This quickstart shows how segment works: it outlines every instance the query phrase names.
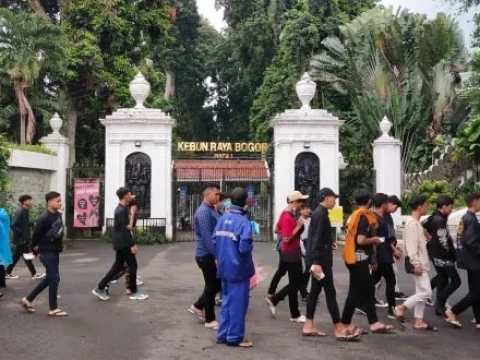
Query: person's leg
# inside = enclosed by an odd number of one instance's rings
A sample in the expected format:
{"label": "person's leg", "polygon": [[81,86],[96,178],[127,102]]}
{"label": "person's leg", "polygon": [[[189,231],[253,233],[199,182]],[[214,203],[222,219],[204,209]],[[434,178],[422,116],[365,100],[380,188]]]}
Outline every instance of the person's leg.
{"label": "person's leg", "polygon": [[277,270],[274,275],[269,286],[268,293],[270,295],[274,295],[276,292],[278,285],[281,280],[281,278],[287,274],[287,264],[281,260],[281,255],[279,255],[279,262]]}
{"label": "person's leg", "polygon": [[[318,280],[314,277],[312,277],[311,283],[311,287],[310,292],[308,296],[306,310],[306,316],[307,322],[311,322],[312,327],[313,329],[313,321],[319,296],[321,292],[324,282],[325,279],[320,281]],[[307,325],[307,323],[305,327],[306,329]]]}
{"label": "person's leg", "polygon": [[354,312],[358,302],[357,299],[357,275],[354,269],[356,265],[347,265],[348,270],[350,275],[348,292],[343,311],[342,316],[342,323],[347,325],[351,324]]}
{"label": "person's leg", "polygon": [[337,324],[341,322],[338,304],[336,298],[336,290],[333,277],[333,269],[330,267],[326,267],[323,269],[325,276],[323,280],[324,284],[323,283],[326,298],[327,308],[331,317],[333,324]]}
{"label": "person's leg", "polygon": [[308,285],[310,278],[310,270],[306,263],[303,260],[304,269],[302,275],[302,279],[301,283],[300,292],[303,301],[307,300],[308,294],[309,294],[308,289]]}
{"label": "person's leg", "polygon": [[227,343],[227,338],[230,321],[231,306],[232,298],[230,295],[228,283],[222,280],[222,306],[220,312],[219,321],[219,325],[217,337],[217,343]]}
{"label": "person's leg", "polygon": [[469,287],[472,294],[471,299],[472,297],[472,308],[477,325],[478,324],[480,324],[480,271],[470,271],[468,275],[469,279]]}
{"label": "person's leg", "polygon": [[[127,263],[127,265],[129,273],[129,285],[128,287],[132,293],[134,295],[137,291],[136,278],[137,270],[138,266],[135,254],[133,254],[130,249],[127,250],[130,250],[128,253],[125,253],[125,261],[123,261]],[[124,262],[122,265],[123,265],[124,268]]]}
{"label": "person's leg", "polygon": [[385,291],[387,302],[390,310],[396,306],[395,296],[395,292],[396,280],[394,270],[392,264],[383,264],[381,265],[382,269],[382,274],[386,284]]}
{"label": "person's leg", "polygon": [[38,256],[39,259],[44,266],[46,271],[46,277],[40,281],[32,291],[27,295],[26,300],[31,303],[35,300],[35,299],[43,290],[49,286],[50,279],[49,278],[49,268],[52,268],[51,267],[47,253],[40,253]]}
{"label": "person's leg", "polygon": [[437,290],[437,296],[436,311],[442,316],[445,312],[446,308],[446,303],[448,299],[461,285],[461,280],[459,276],[458,272],[455,266],[450,266],[442,268],[442,276],[444,279],[445,285],[442,285],[442,288],[438,287]]}
{"label": "person's leg", "polygon": [[245,320],[249,303],[249,279],[248,281],[228,283],[231,298],[230,307],[230,321],[228,329],[227,340],[227,345],[237,345],[244,341],[245,333]]}
{"label": "person's leg", "polygon": [[59,268],[59,253],[49,253],[48,268],[46,265],[46,277],[49,282],[49,303],[50,311],[57,310],[58,308],[58,289],[60,281]]}
{"label": "person's leg", "polygon": [[415,306],[414,315],[416,320],[416,324],[420,325],[424,323],[424,313],[427,300],[432,297],[432,292],[431,287],[430,280],[429,276],[427,272],[423,272],[422,276],[415,276],[416,294],[418,296],[418,300]]}
{"label": "person's leg", "polygon": [[[205,313],[205,323],[210,323],[216,320],[215,311],[214,312],[215,304],[215,296],[218,291],[218,280],[216,277],[217,270],[214,257],[212,256],[207,256],[199,259],[199,264],[201,267],[203,273],[205,284],[204,291],[201,297],[197,302],[203,305]],[[193,305],[198,309],[197,305]]]}
{"label": "person's leg", "polygon": [[0,265],[0,288],[2,287],[6,287],[6,281],[5,274],[6,276],[5,267],[3,265]]}
{"label": "person's leg", "polygon": [[301,285],[302,265],[301,261],[294,262],[288,263],[289,292],[288,296],[289,298],[289,305],[291,318],[294,319],[300,318],[301,314],[299,310],[298,297],[298,292]]}
{"label": "person's leg", "polygon": [[377,323],[378,321],[375,304],[375,290],[372,275],[371,275],[368,262],[360,262],[356,264],[359,275],[359,287],[363,290],[359,293],[362,295],[363,299],[362,303],[366,304],[365,305],[365,309],[367,314],[368,322],[371,325]]}
{"label": "person's leg", "polygon": [[115,262],[114,263],[108,272],[100,281],[97,286],[99,290],[104,290],[108,283],[112,281],[115,276],[123,269],[125,258],[125,254],[127,251],[130,252],[132,251],[128,248],[127,249],[123,249],[116,252]]}
{"label": "person's leg", "polygon": [[19,260],[22,256],[23,252],[22,251],[22,245],[15,245],[15,249],[14,250],[12,259],[13,261],[6,269],[6,271],[5,271],[7,275],[11,275],[12,272]]}

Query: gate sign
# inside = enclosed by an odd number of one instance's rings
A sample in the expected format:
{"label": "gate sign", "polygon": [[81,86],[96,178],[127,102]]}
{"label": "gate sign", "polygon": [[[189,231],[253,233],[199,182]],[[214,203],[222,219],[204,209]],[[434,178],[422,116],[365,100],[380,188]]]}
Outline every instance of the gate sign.
{"label": "gate sign", "polygon": [[99,226],[99,196],[100,184],[99,179],[74,179],[74,228],[95,228]]}

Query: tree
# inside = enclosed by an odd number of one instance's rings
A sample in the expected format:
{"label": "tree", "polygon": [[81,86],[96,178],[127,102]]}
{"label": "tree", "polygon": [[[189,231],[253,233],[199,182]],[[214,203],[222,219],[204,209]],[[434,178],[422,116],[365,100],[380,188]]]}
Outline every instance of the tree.
{"label": "tree", "polygon": [[[460,38],[452,35],[456,31],[443,31],[455,28],[453,21],[442,14],[432,21],[427,21],[424,15],[412,14],[407,11],[393,13],[393,8],[379,7],[366,12],[347,25],[340,27],[341,37],[329,37],[322,42],[326,50],[314,56],[311,62],[312,73],[324,88],[328,88],[348,97],[355,112],[354,120],[359,136],[364,139],[364,144],[370,144],[378,135],[378,122],[386,115],[393,123],[393,135],[403,142],[402,150],[404,171],[409,172],[424,164],[415,164],[413,160],[416,148],[425,140],[427,133],[432,140],[439,131],[441,123],[451,108],[456,97],[454,86],[450,72],[451,64],[462,57],[464,48]],[[440,37],[428,37],[437,32],[450,35],[449,41],[445,41]]]}
{"label": "tree", "polygon": [[[6,9],[0,9],[0,17],[3,25],[0,31],[0,62],[2,70],[8,74],[12,80],[20,116],[20,143],[23,145],[31,142],[35,133],[35,115],[30,102],[26,95],[25,91],[39,80],[48,82],[48,74],[49,70],[63,68],[65,57],[64,37],[60,28],[44,21],[31,14],[22,12],[16,13]],[[44,78],[39,78],[43,71],[48,71],[43,74]]]}

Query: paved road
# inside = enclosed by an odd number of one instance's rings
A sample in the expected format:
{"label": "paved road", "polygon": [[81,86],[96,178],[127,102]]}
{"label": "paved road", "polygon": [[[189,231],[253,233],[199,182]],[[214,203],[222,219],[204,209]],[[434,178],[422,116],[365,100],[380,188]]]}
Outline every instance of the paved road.
{"label": "paved road", "polygon": [[[332,336],[324,339],[305,339],[300,336],[301,325],[289,323],[288,303],[283,301],[278,307],[276,319],[272,319],[263,301],[269,279],[261,284],[253,293],[247,326],[249,339],[253,340],[256,348],[248,350],[228,348],[214,344],[216,333],[205,329],[185,311],[200,292],[202,278],[192,259],[193,243],[183,243],[161,246],[143,247],[139,256],[140,273],[146,282],[145,289],[151,298],[144,302],[132,302],[124,294],[123,282],[111,287],[112,301],[100,302],[92,296],[91,290],[110,265],[114,255],[107,244],[87,242],[75,242],[68,246],[61,259],[60,306],[70,312],[70,317],[61,319],[47,318],[46,294],[42,294],[36,302],[37,314],[24,314],[17,301],[34,285],[23,264],[19,264],[17,274],[22,275],[21,280],[9,280],[4,299],[0,301],[0,359],[99,360],[111,359],[120,360],[163,360],[218,359],[229,358],[237,360],[320,359],[343,359],[373,360],[386,358],[434,360],[443,359],[478,359],[480,354],[480,332],[475,331],[470,323],[472,316],[470,311],[461,318],[466,328],[461,331],[450,329],[428,309],[429,320],[442,329],[438,334],[415,333],[411,328],[393,335],[368,335],[359,343],[337,343]],[[255,259],[258,264],[267,267],[271,276],[277,261],[272,244],[256,244]],[[336,256],[336,281],[339,302],[342,307],[348,279],[345,267]],[[318,309],[317,321],[320,327],[333,336],[323,297]],[[413,281],[403,275],[399,282],[405,291],[411,291]],[[357,315],[355,320],[359,325],[367,326],[365,317]],[[379,311],[380,317],[386,320],[386,313],[383,309]],[[463,286],[458,295],[465,291]]]}

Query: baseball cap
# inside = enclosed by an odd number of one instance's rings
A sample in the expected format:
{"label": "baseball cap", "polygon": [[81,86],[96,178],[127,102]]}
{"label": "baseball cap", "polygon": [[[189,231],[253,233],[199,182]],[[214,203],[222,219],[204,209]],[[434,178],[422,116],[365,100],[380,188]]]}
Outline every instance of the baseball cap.
{"label": "baseball cap", "polygon": [[332,196],[336,198],[339,198],[339,194],[338,196],[332,189],[328,188],[322,188],[319,193],[319,197],[320,201],[324,201],[326,197]]}
{"label": "baseball cap", "polygon": [[398,206],[399,207],[403,206],[402,205],[401,200],[395,195],[391,195],[393,196],[388,196],[388,202]]}
{"label": "baseball cap", "polygon": [[292,191],[288,196],[289,203],[290,202],[302,200],[308,199],[309,197],[308,195],[304,195],[299,191]]}

